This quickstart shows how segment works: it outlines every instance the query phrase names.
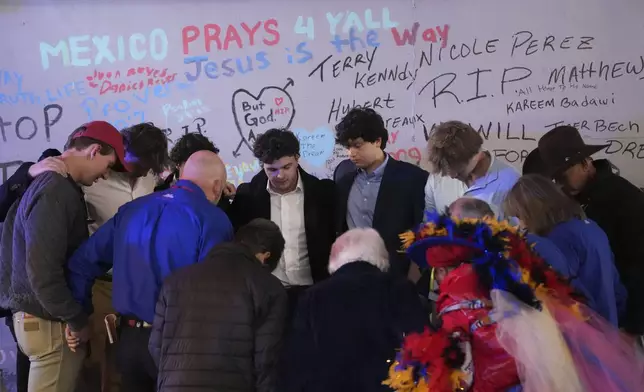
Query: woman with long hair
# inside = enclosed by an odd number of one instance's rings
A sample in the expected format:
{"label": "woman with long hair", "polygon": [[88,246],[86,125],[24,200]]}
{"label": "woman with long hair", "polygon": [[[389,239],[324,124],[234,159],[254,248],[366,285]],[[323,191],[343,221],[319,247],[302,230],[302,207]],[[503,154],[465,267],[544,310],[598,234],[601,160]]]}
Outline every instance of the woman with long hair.
{"label": "woman with long hair", "polygon": [[[544,242],[553,243],[563,253],[565,264],[551,266],[570,279],[572,285],[588,298],[587,305],[616,326],[619,318],[625,307],[626,291],[620,280],[607,236],[597,224],[586,218],[581,206],[567,196],[551,181],[545,177],[535,174],[529,174],[521,177],[509,192],[503,204],[503,209],[507,215],[517,217],[520,221],[520,226],[528,232],[527,241],[534,243],[536,252],[540,253],[540,246]],[[551,262],[547,255],[541,254],[546,261]]]}

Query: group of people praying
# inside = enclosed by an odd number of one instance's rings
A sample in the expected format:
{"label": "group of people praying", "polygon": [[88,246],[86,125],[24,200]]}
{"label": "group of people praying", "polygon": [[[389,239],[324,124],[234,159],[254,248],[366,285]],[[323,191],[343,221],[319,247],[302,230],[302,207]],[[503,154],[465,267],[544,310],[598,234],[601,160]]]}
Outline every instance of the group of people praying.
{"label": "group of people praying", "polygon": [[262,168],[250,181],[236,187],[228,182],[225,164],[215,144],[201,133],[186,133],[170,149],[164,131],[150,122],[119,130],[105,121],[89,122],[72,131],[63,150],[46,150],[38,161],[23,163],[0,190],[0,307],[18,346],[17,366],[18,392],[143,392],[256,391],[261,392],[450,391],[637,391],[644,385],[644,192],[622,177],[610,161],[592,156],[607,146],[587,145],[575,127],[559,125],[542,136],[523,164],[522,173],[486,150],[482,136],[466,122],[444,121],[431,131],[425,153],[429,170],[395,159],[386,152],[389,135],[382,117],[371,108],[353,108],[335,126],[336,143],[347,149],[349,158],[338,163],[332,179],[317,178],[301,167],[299,138],[288,129],[270,129],[258,136],[251,149]]}

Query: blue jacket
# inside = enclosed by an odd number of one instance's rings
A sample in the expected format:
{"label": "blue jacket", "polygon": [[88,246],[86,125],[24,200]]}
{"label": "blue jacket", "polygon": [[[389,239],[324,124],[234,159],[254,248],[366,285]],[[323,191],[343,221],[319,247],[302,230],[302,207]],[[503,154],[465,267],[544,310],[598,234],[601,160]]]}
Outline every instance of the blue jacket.
{"label": "blue jacket", "polygon": [[565,276],[570,278],[574,287],[587,297],[589,306],[612,324],[617,325],[619,317],[625,309],[627,294],[622,284],[614,262],[614,258],[606,234],[597,224],[590,220],[571,219],[554,227],[545,239],[537,236],[528,236],[529,241],[535,243],[535,250],[554,268]]}
{"label": "blue jacket", "polygon": [[76,251],[69,262],[68,281],[74,297],[87,309],[91,309],[91,289],[95,278],[113,268],[113,306],[118,313],[153,323],[155,306],[164,278],[176,269],[201,261],[216,244],[232,240],[233,236],[232,225],[225,213],[207,199],[203,191],[190,181],[180,180],[170,189],[139,198],[121,207],[116,215],[107,222]]}

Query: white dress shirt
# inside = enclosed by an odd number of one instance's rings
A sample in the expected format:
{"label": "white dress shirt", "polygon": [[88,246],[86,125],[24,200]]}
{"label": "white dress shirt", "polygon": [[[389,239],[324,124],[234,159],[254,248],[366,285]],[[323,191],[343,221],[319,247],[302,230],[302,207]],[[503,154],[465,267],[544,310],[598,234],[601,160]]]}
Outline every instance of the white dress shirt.
{"label": "white dress shirt", "polygon": [[438,213],[442,214],[455,201],[464,195],[468,188],[465,183],[457,179],[452,178],[448,176],[442,176],[438,174],[430,174],[425,187],[425,211]]}
{"label": "white dress shirt", "polygon": [[[94,233],[101,225],[113,217],[121,206],[139,197],[153,193],[156,185],[156,176],[151,173],[143,177],[138,178],[133,182],[127,174],[112,171],[107,179],[101,179],[96,183],[91,186],[83,188],[88,214],[88,218],[93,221],[88,227],[90,235]],[[111,274],[112,270],[107,273]]]}
{"label": "white dress shirt", "polygon": [[304,215],[304,190],[301,178],[298,173],[298,182],[295,190],[285,194],[280,194],[272,190],[270,186],[270,180],[267,184],[267,190],[270,195],[271,208],[270,215],[271,219],[280,229],[285,240],[285,248],[282,256],[273,274],[281,281],[284,286],[309,285],[313,284],[307,248]]}
{"label": "white dress shirt", "polygon": [[96,183],[88,187],[83,187],[87,206],[89,219],[95,222],[89,225],[90,234],[92,234],[104,223],[113,217],[121,206],[139,197],[153,193],[156,183],[156,176],[151,173],[143,177],[138,178],[134,183],[126,173],[110,172],[108,179],[101,179]]}

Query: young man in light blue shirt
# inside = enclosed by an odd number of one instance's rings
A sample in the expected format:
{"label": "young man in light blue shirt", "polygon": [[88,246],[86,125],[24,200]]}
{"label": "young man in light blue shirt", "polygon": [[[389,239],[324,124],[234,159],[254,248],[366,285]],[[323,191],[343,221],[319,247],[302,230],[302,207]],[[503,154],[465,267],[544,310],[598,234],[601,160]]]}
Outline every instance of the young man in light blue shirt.
{"label": "young man in light blue shirt", "polygon": [[501,205],[506,195],[520,176],[519,172],[508,164],[494,157],[490,152],[483,149],[483,139],[476,130],[469,125],[458,121],[450,121],[441,124],[431,132],[428,142],[428,159],[432,173],[457,179],[466,184],[467,188],[462,196],[473,197],[486,201],[499,219],[505,219],[502,214]]}

